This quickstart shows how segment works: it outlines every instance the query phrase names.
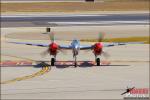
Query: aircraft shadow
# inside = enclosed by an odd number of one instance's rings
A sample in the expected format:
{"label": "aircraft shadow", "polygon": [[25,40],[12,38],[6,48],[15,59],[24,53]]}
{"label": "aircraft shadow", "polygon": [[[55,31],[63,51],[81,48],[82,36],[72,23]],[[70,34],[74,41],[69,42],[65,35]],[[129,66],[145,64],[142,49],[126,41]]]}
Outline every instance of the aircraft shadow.
{"label": "aircraft shadow", "polygon": [[[129,65],[102,65],[98,66],[94,65],[78,65],[77,67],[85,68],[90,67],[96,66],[97,67],[101,67],[114,66],[131,66]],[[56,68],[65,68],[74,67],[74,65],[55,65]]]}
{"label": "aircraft shadow", "polygon": [[[0,67],[28,67],[41,68],[47,66],[59,68],[64,68],[73,67],[74,69],[74,61],[57,61],[55,64],[55,66],[52,66],[46,63],[47,62],[42,62],[35,65],[30,64],[26,65],[3,65]],[[112,64],[102,64],[99,66],[97,66],[96,65],[95,62],[91,61],[78,61],[78,66],[77,67],[87,68],[88,67],[94,67],[92,66],[100,67],[115,66],[131,66],[129,65]]]}
{"label": "aircraft shadow", "polygon": [[[97,65],[90,61],[82,61],[82,64],[80,61],[77,67],[87,68],[88,67],[94,67],[92,66],[101,67],[114,66],[131,66],[129,65],[123,65],[117,64],[119,65],[115,64],[101,64],[100,66],[95,66]],[[63,68],[74,67],[74,63],[72,60],[73,63],[71,64],[64,64],[66,63],[62,64],[55,64],[55,67],[58,68]]]}

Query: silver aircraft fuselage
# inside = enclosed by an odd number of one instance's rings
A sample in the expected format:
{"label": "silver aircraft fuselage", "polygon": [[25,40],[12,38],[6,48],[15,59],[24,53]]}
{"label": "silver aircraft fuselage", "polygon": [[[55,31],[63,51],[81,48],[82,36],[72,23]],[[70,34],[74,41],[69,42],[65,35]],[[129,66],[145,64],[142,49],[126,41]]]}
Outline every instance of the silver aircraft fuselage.
{"label": "silver aircraft fuselage", "polygon": [[76,40],[73,40],[71,44],[73,55],[73,57],[77,56],[79,52],[80,48],[80,42],[79,41],[75,39]]}

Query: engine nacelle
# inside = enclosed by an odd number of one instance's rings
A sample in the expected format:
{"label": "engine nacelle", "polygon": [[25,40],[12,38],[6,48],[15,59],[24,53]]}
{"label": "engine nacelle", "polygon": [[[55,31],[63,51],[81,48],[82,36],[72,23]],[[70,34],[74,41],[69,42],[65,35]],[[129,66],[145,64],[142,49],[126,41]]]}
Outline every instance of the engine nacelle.
{"label": "engine nacelle", "polygon": [[100,55],[102,52],[103,45],[100,41],[100,43],[96,43],[94,44],[93,53],[96,55]]}
{"label": "engine nacelle", "polygon": [[56,55],[58,51],[58,45],[56,43],[52,43],[49,45],[49,49],[50,55]]}

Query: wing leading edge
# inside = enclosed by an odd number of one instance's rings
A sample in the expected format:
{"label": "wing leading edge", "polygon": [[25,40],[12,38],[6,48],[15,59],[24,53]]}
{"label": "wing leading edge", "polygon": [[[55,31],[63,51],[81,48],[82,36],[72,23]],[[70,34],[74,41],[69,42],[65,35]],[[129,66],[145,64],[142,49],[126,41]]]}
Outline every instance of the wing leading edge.
{"label": "wing leading edge", "polygon": [[24,42],[8,42],[8,43],[21,44],[30,45],[34,46],[47,47],[50,45],[48,44],[36,43]]}
{"label": "wing leading edge", "polygon": [[[115,42],[113,43],[103,43],[103,47],[108,47],[117,46],[131,44],[143,44],[143,42],[131,42],[121,43],[117,42],[119,43]],[[49,45],[50,44],[38,43],[22,42],[9,42],[7,43],[21,44],[29,45],[34,46],[44,47],[48,47]],[[80,50],[84,50],[91,49],[95,46],[93,45],[88,45],[86,46],[80,45]],[[59,48],[62,49],[72,49],[71,45],[59,45]]]}
{"label": "wing leading edge", "polygon": [[[50,44],[37,43],[24,42],[8,42],[8,43],[21,44],[29,45],[34,46],[44,47],[48,47],[49,45]],[[71,46],[67,45],[69,46],[65,45],[58,45],[60,49],[72,49]]]}

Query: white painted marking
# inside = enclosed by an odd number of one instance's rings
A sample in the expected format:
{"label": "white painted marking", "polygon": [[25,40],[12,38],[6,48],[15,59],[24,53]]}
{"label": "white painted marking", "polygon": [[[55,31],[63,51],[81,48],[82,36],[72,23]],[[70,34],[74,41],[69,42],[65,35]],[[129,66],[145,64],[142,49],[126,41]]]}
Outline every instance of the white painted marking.
{"label": "white painted marking", "polygon": [[125,23],[123,24],[137,23],[147,23],[148,25],[149,21],[145,20],[140,20],[142,21],[102,21],[92,22],[94,21],[90,22],[47,22],[50,24],[56,24],[61,25],[66,24],[70,25],[68,24],[118,24]]}
{"label": "white painted marking", "polygon": [[84,16],[82,17],[87,16],[109,16],[105,14],[100,15],[96,14],[93,15],[89,14],[81,14],[75,15],[71,14],[67,14],[63,15],[65,14],[51,15],[45,15],[33,14],[30,14],[26,15],[2,15],[0,16],[5,18],[6,17],[10,18],[13,17],[11,18],[16,17],[79,17],[77,16],[81,17]]}

